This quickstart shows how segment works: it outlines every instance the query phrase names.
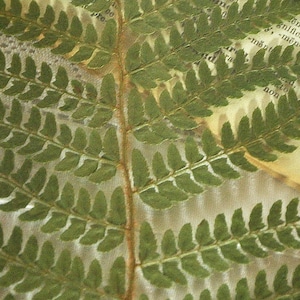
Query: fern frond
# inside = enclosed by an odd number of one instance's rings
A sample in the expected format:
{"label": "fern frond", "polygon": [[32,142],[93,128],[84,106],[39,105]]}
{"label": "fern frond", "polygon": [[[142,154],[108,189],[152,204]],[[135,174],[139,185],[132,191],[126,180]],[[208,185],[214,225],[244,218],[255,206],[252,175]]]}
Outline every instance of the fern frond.
{"label": "fern frond", "polygon": [[21,155],[27,155],[34,161],[41,163],[60,160],[55,166],[55,170],[64,172],[72,170],[77,177],[89,177],[90,181],[99,183],[113,177],[116,172],[119,159],[119,147],[115,131],[112,127],[106,131],[102,144],[102,139],[98,132],[92,131],[88,134],[85,130],[79,127],[73,132],[67,124],[57,124],[57,118],[49,111],[44,119],[39,109],[34,107],[32,108],[28,122],[22,122],[22,105],[16,100],[14,100],[9,115],[5,118],[5,110],[1,101],[2,113],[0,117],[0,122],[3,132],[1,146],[7,149],[14,149],[19,148],[15,151]]}
{"label": "fern frond", "polygon": [[99,251],[109,251],[122,243],[124,236],[124,226],[126,222],[126,218],[124,198],[123,192],[121,187],[115,189],[109,202],[109,209],[107,209],[107,201],[103,191],[98,191],[92,198],[88,191],[84,188],[80,189],[76,197],[75,194],[74,186],[68,182],[60,189],[58,177],[52,174],[47,182],[47,172],[43,166],[29,178],[29,175],[33,173],[32,168],[32,161],[28,159],[25,160],[21,167],[13,172],[15,163],[13,152],[7,150],[0,166],[1,174],[0,176],[1,198],[8,198],[7,202],[0,205],[0,209],[7,212],[13,212],[21,210],[20,220],[33,222],[39,220],[45,220],[40,229],[46,233],[52,233],[56,231],[61,231],[60,238],[65,241],[79,239],[81,244],[88,245],[99,243],[98,248]]}
{"label": "fern frond", "polygon": [[[103,286],[102,279],[102,268],[98,260],[94,259],[89,265],[88,270],[84,270],[84,264],[80,257],[72,257],[70,251],[65,249],[56,257],[53,245],[48,240],[40,246],[35,236],[30,236],[22,251],[22,230],[15,226],[7,243],[3,245],[3,240],[1,240],[1,249],[0,254],[2,274],[0,278],[0,286],[5,287],[15,284],[14,291],[18,293],[22,293],[35,292],[31,299],[48,299],[59,296],[63,299],[72,297],[78,298],[91,299],[100,298],[104,295],[109,294],[111,295],[120,293],[120,289],[124,288],[125,265],[122,258],[117,258],[111,267],[110,274],[109,286]],[[68,284],[61,285],[62,281]],[[116,268],[118,274],[116,275]]]}
{"label": "fern frond", "polygon": [[167,151],[167,160],[169,168],[165,164],[162,154],[158,152],[152,157],[152,172],[156,178],[150,177],[149,167],[146,159],[140,151],[135,149],[132,154],[132,167],[134,184],[142,201],[155,208],[167,208],[178,202],[188,199],[191,195],[200,193],[204,190],[202,185],[220,185],[224,179],[233,179],[239,177],[239,173],[234,166],[249,171],[257,170],[246,158],[246,152],[260,160],[271,161],[277,160],[277,156],[274,151],[283,152],[293,152],[297,147],[285,141],[291,138],[299,138],[299,103],[294,92],[291,90],[288,97],[284,96],[279,99],[276,111],[273,103],[269,103],[265,110],[265,118],[264,120],[260,109],[256,108],[252,115],[251,125],[248,117],[244,116],[239,123],[237,135],[235,138],[229,121],[222,126],[221,140],[223,148],[219,147],[216,140],[208,129],[203,132],[201,138],[202,150],[191,137],[185,140],[185,160],[175,144],[170,144]]}
{"label": "fern frond", "polygon": [[[203,291],[200,295],[200,300],[209,300],[216,299],[221,300],[234,299],[253,299],[252,295],[254,295],[256,300],[257,299],[277,299],[297,299],[300,293],[299,286],[300,267],[299,265],[294,269],[291,280],[288,279],[288,269],[286,265],[282,265],[277,271],[275,276],[274,276],[272,289],[269,288],[266,278],[266,274],[265,270],[259,271],[256,276],[254,290],[249,287],[247,278],[243,278],[238,281],[235,288],[235,292],[231,292],[227,284],[224,284],[219,287],[216,292],[212,292],[207,289]],[[290,281],[290,285],[288,284]]]}
{"label": "fern frond", "polygon": [[[142,34],[149,33],[153,33],[160,29],[165,29],[172,26],[176,21],[181,22],[190,21],[191,18],[196,16],[200,13],[203,13],[204,9],[207,8],[212,7],[212,2],[208,1],[201,1],[201,6],[198,5],[197,1],[184,1],[180,0],[175,3],[165,0],[156,0],[153,4],[148,1],[144,0],[139,3],[137,1],[133,1],[126,8],[127,11],[125,13],[126,19],[128,19],[130,28],[135,32]],[[191,26],[191,22],[187,26]]]}
{"label": "fern frond", "polygon": [[39,98],[36,104],[38,108],[52,108],[58,105],[62,113],[72,113],[71,117],[75,120],[81,120],[89,118],[89,126],[95,128],[102,126],[112,118],[116,102],[113,91],[115,87],[114,77],[110,75],[105,76],[102,81],[100,92],[90,83],[84,84],[76,80],[69,80],[66,69],[60,66],[56,72],[44,61],[39,69],[31,57],[27,57],[24,63],[18,54],[13,55],[10,64],[6,61],[3,51],[0,51],[0,87],[4,95],[17,97],[20,101],[33,101]]}
{"label": "fern frond", "polygon": [[[288,80],[295,80],[295,74],[298,76],[297,61],[293,61],[292,57],[293,47],[288,46],[283,50],[281,46],[277,46],[267,56],[265,50],[261,50],[255,55],[250,63],[245,63],[245,53],[241,50],[238,51],[231,67],[225,61],[224,55],[220,55],[216,62],[216,75],[213,75],[206,62],[202,61],[199,66],[197,72],[189,70],[185,77],[184,83],[185,87],[179,81],[174,85],[170,93],[166,90],[162,91],[159,95],[155,97],[151,94],[146,97],[142,97],[134,88],[129,95],[128,116],[129,122],[134,135],[138,140],[154,144],[167,139],[175,139],[176,137],[171,126],[185,130],[192,130],[199,126],[198,119],[212,115],[212,107],[226,106],[229,102],[242,97],[245,91],[252,91],[258,86],[264,86],[268,84],[278,85],[282,83],[277,77]],[[150,73],[151,80],[157,80],[156,76],[152,77]],[[144,53],[140,51],[140,56]],[[167,76],[164,80],[168,80]]]}
{"label": "fern frond", "polygon": [[[266,270],[258,273],[255,286],[248,285],[250,277],[246,279],[250,261],[264,262],[269,255],[282,255],[300,250],[300,230],[299,201],[296,193],[289,192],[287,198],[293,199],[282,213],[283,201],[268,202],[270,210],[264,214],[262,204],[251,198],[253,208],[247,217],[243,201],[244,194],[237,189],[231,194],[231,184],[245,185],[245,179],[233,182],[247,171],[256,171],[253,161],[279,161],[282,153],[291,155],[299,145],[300,131],[298,90],[296,80],[300,74],[300,55],[295,47],[276,46],[255,52],[256,45],[248,52],[237,49],[246,43],[251,34],[259,34],[277,27],[295,36],[299,34],[287,28],[283,22],[300,23],[295,19],[300,13],[299,1],[291,0],[253,0],[224,2],[207,0],[70,0],[66,2],[27,0],[0,0],[0,28],[2,40],[33,49],[27,52],[0,50],[0,209],[5,217],[1,223],[6,232],[0,231],[0,298],[11,299],[23,298],[60,300],[73,299],[93,300],[102,299],[145,300],[153,297],[190,300],[197,298],[204,299],[299,298],[299,265],[290,276],[285,265],[278,270],[271,289]],[[274,86],[281,90],[283,81],[294,88],[274,102],[253,107],[254,101],[245,112],[252,111],[231,123],[223,121],[235,103],[265,86]],[[231,268],[243,273],[236,286],[224,280]],[[218,114],[225,112],[219,121],[221,131],[215,135],[210,126]],[[189,219],[194,210],[199,219],[195,224]],[[219,205],[219,198],[230,199],[230,203]],[[209,201],[204,203],[202,194],[205,190]],[[210,215],[206,215],[207,204],[213,209]],[[233,204],[231,221],[226,218]],[[219,282],[207,278],[214,273]],[[74,75],[81,67],[87,71],[82,73]],[[210,54],[214,57],[213,63],[207,59]],[[53,61],[59,61],[62,65],[54,66]],[[230,179],[229,185],[219,186]],[[236,203],[244,209],[235,209]],[[34,227],[35,234],[28,232]]]}
{"label": "fern frond", "polygon": [[0,30],[7,34],[17,36],[15,37],[22,41],[37,40],[33,45],[38,48],[53,47],[52,52],[56,54],[65,55],[72,61],[78,63],[84,62],[89,69],[97,69],[102,67],[110,62],[112,55],[112,51],[115,45],[116,39],[116,22],[113,20],[108,21],[101,33],[101,37],[99,39],[96,27],[90,22],[85,29],[81,19],[77,16],[69,17],[64,10],[57,12],[49,4],[45,11],[41,11],[39,4],[35,1],[31,1],[29,5],[28,10],[24,11],[22,3],[17,0],[11,0],[10,5],[6,5],[6,1],[1,0],[1,5],[2,9],[0,14],[1,20]]}
{"label": "fern frond", "polygon": [[186,273],[199,278],[204,278],[208,276],[213,272],[219,272],[227,270],[232,262],[239,264],[244,264],[249,263],[249,255],[262,258],[267,256],[270,251],[283,251],[288,248],[300,249],[300,245],[299,234],[297,234],[297,229],[300,218],[297,209],[300,200],[294,198],[287,206],[285,217],[285,221],[281,221],[281,212],[282,202],[279,200],[273,204],[269,212],[267,220],[267,226],[262,219],[262,204],[257,204],[252,210],[247,228],[242,213],[242,209],[235,210],[229,227],[224,214],[218,215],[215,219],[213,233],[212,237],[210,232],[209,224],[206,220],[202,220],[199,224],[194,235],[191,224],[187,223],[181,228],[177,238],[171,229],[165,232],[161,242],[161,254],[158,253],[157,240],[149,223],[143,223],[141,227],[140,234],[139,255],[140,263],[144,276],[150,283],[159,287],[167,288],[171,286],[173,282],[177,284],[187,284]]}
{"label": "fern frond", "polygon": [[[276,160],[277,156],[273,153],[269,153],[271,149],[280,152],[293,152],[296,148],[296,146],[285,143],[290,139],[298,139],[299,137],[298,121],[299,117],[299,102],[294,91],[290,89],[288,96],[289,97],[283,96],[279,99],[276,110],[272,101],[268,104],[265,110],[265,116],[263,120],[261,109],[257,108],[253,112],[251,121],[252,125],[250,128],[250,122],[248,117],[246,116],[242,118],[238,126],[236,139],[233,137],[232,130],[229,123],[225,123],[222,128],[222,143],[225,149],[230,149],[235,145],[239,145],[244,144],[247,152],[251,155],[261,160],[268,161]],[[254,138],[253,143],[251,140]]]}
{"label": "fern frond", "polygon": [[[187,7],[190,14],[190,19],[178,30],[176,22],[168,31],[168,42],[161,36],[154,34],[155,38],[154,51],[159,60],[147,62],[146,64],[136,58],[136,53],[140,52],[139,45],[134,43],[129,49],[127,55],[127,60],[135,63],[126,66],[127,71],[131,73],[131,80],[147,89],[157,86],[151,77],[155,74],[158,78],[166,73],[167,69],[175,69],[186,72],[190,69],[190,63],[201,61],[205,53],[211,53],[231,44],[231,38],[237,39],[241,39],[250,33],[256,33],[262,28],[268,27],[273,23],[277,23],[281,22],[285,19],[291,18],[294,13],[298,14],[300,8],[298,4],[292,1],[276,1],[266,10],[267,1],[260,1],[256,4],[253,0],[248,0],[240,10],[236,2],[231,5],[227,16],[223,18],[221,9],[217,6],[212,10],[205,10],[206,0],[204,4],[193,3],[182,5],[184,11]],[[127,16],[125,11],[125,18],[132,20],[136,17],[137,30],[141,31],[145,30],[144,34],[148,34],[156,30],[143,19],[142,24],[139,18],[140,13],[137,6],[131,2]],[[152,26],[160,26],[161,22],[157,19]],[[197,9],[201,11],[198,15],[194,13]],[[181,5],[179,4],[176,8],[180,11]],[[247,15],[247,19],[243,18]],[[163,22],[162,27],[165,27]]]}

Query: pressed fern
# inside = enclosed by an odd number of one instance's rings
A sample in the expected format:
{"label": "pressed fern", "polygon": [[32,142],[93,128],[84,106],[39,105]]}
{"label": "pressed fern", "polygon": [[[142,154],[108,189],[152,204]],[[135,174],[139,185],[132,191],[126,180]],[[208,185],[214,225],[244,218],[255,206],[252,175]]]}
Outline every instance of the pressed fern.
{"label": "pressed fern", "polygon": [[[250,215],[249,226],[249,230],[246,229],[244,220],[242,214],[242,210],[236,210],[233,215],[231,227],[231,234],[229,233],[224,214],[218,215],[214,222],[214,238],[210,236],[209,223],[205,220],[201,221],[196,230],[195,237],[197,244],[194,241],[191,224],[185,224],[181,229],[178,236],[178,242],[175,241],[174,233],[170,230],[165,232],[161,243],[163,258],[156,253],[157,247],[155,237],[149,223],[144,223],[141,228],[140,241],[140,252],[139,257],[141,261],[141,266],[146,278],[158,286],[169,287],[172,281],[182,284],[186,284],[185,277],[177,265],[179,260],[183,270],[194,276],[202,278],[209,275],[208,267],[213,270],[220,271],[226,271],[230,266],[227,260],[242,264],[250,262],[245,253],[258,257],[265,257],[268,255],[261,245],[268,249],[279,251],[284,251],[286,247],[298,249],[300,246],[299,240],[295,239],[292,233],[295,229],[294,222],[296,218],[291,218],[292,223],[289,225],[289,215],[291,208],[297,207],[298,199],[293,199],[288,206],[285,223],[280,219],[281,205],[280,201],[275,202],[271,208],[268,218],[268,229],[262,221],[262,208],[261,204],[256,205]],[[156,267],[162,263],[162,273]],[[202,265],[199,264],[198,256],[202,258]],[[276,233],[278,240],[274,238],[274,233]]]}
{"label": "pressed fern", "polygon": [[[2,213],[0,241],[0,293],[3,299],[168,299],[298,299],[300,294],[300,275],[297,255],[300,245],[299,201],[297,192],[278,184],[286,193],[284,199],[270,198],[266,187],[263,194],[251,189],[252,178],[264,176],[258,169],[262,164],[271,164],[298,151],[300,105],[297,84],[275,101],[269,97],[261,102],[249,103],[247,97],[260,95],[265,86],[280,88],[284,82],[295,82],[299,75],[299,54],[293,46],[276,45],[270,49],[239,49],[238,44],[300,14],[299,1],[263,0],[227,3],[226,9],[210,0],[147,0],[117,1],[101,0],[43,1],[0,0],[0,28],[3,39],[28,48],[30,52],[0,50],[0,209]],[[236,50],[229,61],[226,54],[230,46]],[[243,110],[236,112],[231,108],[238,103]],[[243,182],[248,179],[249,191]],[[209,55],[216,57],[212,64]]]}

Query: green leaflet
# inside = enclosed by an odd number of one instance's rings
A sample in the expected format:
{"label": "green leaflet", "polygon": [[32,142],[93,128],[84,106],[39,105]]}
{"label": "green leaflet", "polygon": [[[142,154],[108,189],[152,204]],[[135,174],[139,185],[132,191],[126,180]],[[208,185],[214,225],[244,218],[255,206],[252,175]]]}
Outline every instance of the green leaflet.
{"label": "green leaflet", "polygon": [[230,237],[227,226],[224,214],[220,214],[216,217],[214,225],[214,236],[215,236],[217,240],[222,240],[224,241],[229,239]]}
{"label": "green leaflet", "polygon": [[162,156],[160,152],[156,152],[153,157],[152,164],[152,166],[153,172],[156,178],[159,179],[164,177],[168,175],[170,171],[167,168],[164,162],[164,158]]}
{"label": "green leaflet", "polygon": [[167,208],[173,205],[171,201],[181,201],[186,199],[187,198],[186,194],[182,192],[170,182],[166,182],[158,186],[158,191],[152,188],[146,190],[141,193],[140,194],[141,199],[147,204],[154,208],[159,209]]}
{"label": "green leaflet", "polygon": [[22,115],[21,106],[19,102],[17,101],[13,101],[12,109],[10,114],[7,118],[7,121],[15,125],[19,125],[21,123],[22,119]]}
{"label": "green leaflet", "polygon": [[45,242],[42,247],[41,252],[39,257],[38,266],[42,269],[50,269],[54,263],[54,249],[51,243],[49,242]]}
{"label": "green leaflet", "polygon": [[102,280],[102,272],[101,267],[99,263],[95,258],[90,265],[87,275],[86,280],[85,278],[84,283],[88,286],[92,288],[96,288],[101,284]]}
{"label": "green leaflet", "polygon": [[149,172],[146,161],[144,157],[140,151],[138,149],[134,149],[132,153],[132,168],[134,180],[134,183],[136,187],[142,187],[146,185],[149,181]]}
{"label": "green leaflet", "polygon": [[8,287],[11,284],[13,284],[21,280],[22,280],[23,276],[24,276],[25,272],[24,268],[15,266],[12,266],[7,272],[4,276],[1,277],[0,281],[0,285],[4,287]]}
{"label": "green leaflet", "polygon": [[11,194],[13,190],[13,186],[12,186],[9,184],[5,182],[0,181],[0,196],[3,198],[7,197]]}
{"label": "green leaflet", "polygon": [[287,223],[290,223],[295,222],[299,220],[298,211],[297,206],[298,208],[299,200],[300,199],[295,198],[294,199],[293,198],[289,204],[288,203],[287,209],[285,215],[285,219]]}
{"label": "green leaflet", "polygon": [[106,132],[106,134],[103,141],[103,150],[105,154],[105,156],[104,157],[110,160],[114,161],[118,161],[120,157],[119,156],[119,147],[116,133],[115,129],[111,128]]}
{"label": "green leaflet", "polygon": [[164,255],[169,256],[173,255],[178,252],[177,251],[175,239],[174,232],[173,234],[172,230],[167,230],[164,234],[162,241],[162,243],[161,247]]}
{"label": "green leaflet", "polygon": [[211,299],[211,295],[209,291],[210,290],[205,289],[207,290],[205,290],[200,294],[200,298],[198,299],[203,300],[204,299],[211,300],[212,298]]}
{"label": "green leaflet", "polygon": [[202,267],[197,259],[197,255],[193,254],[189,254],[191,255],[186,256],[181,259],[181,263],[183,270],[184,270],[191,275],[200,278],[204,278],[208,276],[209,274],[210,273],[206,269]]}
{"label": "green leaflet", "polygon": [[107,219],[110,223],[117,225],[124,225],[126,222],[126,216],[125,199],[123,191],[121,187],[115,189],[111,197],[110,208],[109,215]]}
{"label": "green leaflet", "polygon": [[167,262],[163,264],[163,274],[169,278],[176,283],[183,285],[187,285],[187,281],[184,275],[179,269],[177,265],[178,265],[178,263],[173,261],[174,262]]}
{"label": "green leaflet", "polygon": [[123,241],[124,237],[124,233],[121,231],[113,229],[109,229],[107,232],[107,233],[103,240],[98,246],[97,250],[103,252],[107,252],[115,248],[120,245]]}
{"label": "green leaflet", "polygon": [[[237,142],[236,143],[235,138],[234,136],[229,122],[227,122],[223,124],[222,129],[222,144],[224,147],[225,148],[231,148],[235,146]],[[257,120],[255,120],[255,122],[253,124],[255,127],[257,123]],[[260,126],[257,127],[261,128]]]}
{"label": "green leaflet", "polygon": [[174,144],[170,144],[170,145],[168,148],[168,153],[167,157],[169,166],[175,171],[180,169],[185,166],[185,162],[181,159],[180,154],[178,150]]}
{"label": "green leaflet", "polygon": [[65,226],[67,222],[68,217],[64,214],[53,212],[50,219],[49,219],[47,223],[42,226],[41,230],[44,232],[49,233],[59,230]]}
{"label": "green leaflet", "polygon": [[104,238],[105,234],[105,227],[100,225],[95,225],[89,229],[84,236],[80,239],[80,243],[84,245],[91,245],[96,243],[100,240]]}
{"label": "green leaflet", "polygon": [[215,173],[220,175],[225,178],[237,178],[239,177],[239,173],[229,166],[226,159],[222,158],[221,158],[211,162],[211,165]]}
{"label": "green leaflet", "polygon": [[11,173],[13,171],[14,167],[14,156],[13,151],[9,150],[5,150],[5,151],[2,162],[1,163],[1,169],[0,169],[3,174],[7,175]]}
{"label": "green leaflet", "polygon": [[263,297],[267,297],[271,295],[272,293],[269,289],[266,280],[266,275],[265,271],[261,271],[257,274],[256,279],[255,285],[255,289],[254,291],[256,296],[258,296],[258,295]]}
{"label": "green leaflet", "polygon": [[216,145],[216,142],[212,135],[212,133],[208,130],[207,130],[203,133],[202,137],[203,149],[206,155],[211,156],[212,156],[219,153],[221,149]]}
{"label": "green leaflet", "polygon": [[274,227],[278,226],[284,222],[280,219],[281,215],[282,203],[281,201],[276,201],[272,206],[270,212],[268,216],[268,226],[270,227]]}
{"label": "green leaflet", "polygon": [[18,192],[16,192],[16,194],[12,199],[11,201],[5,203],[0,205],[0,209],[3,211],[15,211],[19,209],[24,208],[27,206],[31,199],[28,195]]}
{"label": "green leaflet", "polygon": [[144,110],[142,100],[139,94],[136,90],[132,90],[130,93],[128,101],[128,121],[130,125],[135,126],[139,125],[140,124],[144,121],[143,114],[144,116]]}
{"label": "green leaflet", "polygon": [[178,240],[178,246],[182,252],[187,251],[188,251],[194,248],[195,246],[195,245],[192,241],[192,229],[191,224],[185,224],[181,229],[179,233]]}
{"label": "green leaflet", "polygon": [[102,47],[109,49],[107,50],[112,50],[114,47],[116,42],[117,26],[115,20],[111,19],[112,20],[108,20],[104,29],[101,36],[101,44],[104,46]]}
{"label": "green leaflet", "polygon": [[262,204],[260,203],[256,205],[251,212],[250,216],[249,225],[250,230],[253,231],[259,230],[265,227],[265,226],[262,220]]}
{"label": "green leaflet", "polygon": [[84,233],[86,225],[86,222],[73,218],[72,220],[71,218],[71,223],[69,227],[61,234],[60,238],[65,241],[68,241],[73,240],[78,238]]}
{"label": "green leaflet", "polygon": [[[115,84],[115,80],[113,75],[111,74],[109,74],[104,77],[102,82],[101,89],[100,94],[101,92],[101,98],[103,99],[103,103],[113,106],[116,104]],[[93,91],[93,89],[96,89],[92,86],[88,88],[90,89],[89,94],[93,95],[92,94],[92,92],[97,94],[97,90]]]}
{"label": "green leaflet", "polygon": [[39,276],[35,275],[37,276],[30,276],[26,277],[23,281],[16,286],[16,291],[21,293],[28,292],[36,288],[40,287],[40,286],[42,283]]}
{"label": "green leaflet", "polygon": [[149,223],[143,223],[143,224],[140,231],[140,242],[139,257],[141,261],[141,262],[153,259],[155,259],[158,255],[156,252],[157,247],[156,244],[155,237],[151,227]]}
{"label": "green leaflet", "polygon": [[[68,17],[66,13],[62,11],[61,13],[60,11],[59,17],[55,26],[55,28],[61,31],[66,31],[69,25]],[[38,7],[38,5],[36,9],[40,9]]]}
{"label": "green leaflet", "polygon": [[216,249],[211,249],[213,250],[207,250],[202,252],[202,256],[203,262],[212,268],[216,269],[218,271],[223,271],[228,269],[229,267],[228,263],[224,260],[222,259],[220,255]]}
{"label": "green leaflet", "polygon": [[139,16],[138,6],[138,2],[136,1],[130,1],[132,2],[127,2],[125,3],[124,12],[125,19],[130,20],[138,16]]}
{"label": "green leaflet", "polygon": [[150,283],[157,286],[161,288],[170,288],[171,284],[171,280],[160,271],[157,267],[158,266],[150,266],[142,269],[143,273],[143,275],[146,279],[150,281]]}
{"label": "green leaflet", "polygon": [[275,292],[276,292],[279,294],[284,294],[288,292],[291,288],[287,283],[287,277],[288,269],[285,265],[281,267],[276,274],[273,284]]}
{"label": "green leaflet", "polygon": [[95,196],[93,206],[91,211],[89,214],[93,217],[97,219],[101,219],[102,218],[106,215],[107,211],[107,205],[105,196],[103,192],[101,191],[99,191]]}
{"label": "green leaflet", "polygon": [[25,221],[35,221],[43,219],[45,219],[49,212],[49,208],[45,205],[37,203],[36,202],[34,206],[31,210],[24,213],[19,216],[20,220]]}
{"label": "green leaflet", "polygon": [[230,299],[230,293],[229,289],[227,285],[223,284],[222,287],[221,285],[217,292],[217,299]]}
{"label": "green leaflet", "polygon": [[26,185],[32,192],[39,193],[40,191],[43,187],[45,183],[46,179],[46,172],[45,168],[40,168],[34,175],[32,178]]}
{"label": "green leaflet", "polygon": [[197,241],[200,245],[205,245],[203,246],[210,244],[215,241],[211,238],[210,233],[209,224],[206,220],[202,220],[197,227],[197,228],[196,232],[195,237]]}
{"label": "green leaflet", "polygon": [[6,244],[2,249],[5,253],[9,253],[9,254],[14,256],[18,254],[19,253],[21,249],[22,237],[22,232],[20,228],[19,227],[15,227],[12,232],[7,243]]}
{"label": "green leaflet", "polygon": [[83,188],[82,187],[79,191],[78,195],[78,199],[75,207],[74,206],[74,211],[80,213],[78,214],[86,215],[90,210],[90,204],[89,199],[90,201],[90,196],[87,190]]}
{"label": "green leaflet", "polygon": [[115,295],[124,293],[125,289],[125,270],[126,272],[125,262],[123,258],[122,257],[118,257],[114,262],[110,271],[109,284],[106,288],[109,294],[115,294]]}
{"label": "green leaflet", "polygon": [[[222,246],[221,245],[221,250],[223,257],[234,262],[240,263],[243,264],[249,263],[249,260],[246,255],[245,256],[242,252],[238,250],[238,244],[234,242],[233,243]],[[224,264],[223,261],[222,264]]]}

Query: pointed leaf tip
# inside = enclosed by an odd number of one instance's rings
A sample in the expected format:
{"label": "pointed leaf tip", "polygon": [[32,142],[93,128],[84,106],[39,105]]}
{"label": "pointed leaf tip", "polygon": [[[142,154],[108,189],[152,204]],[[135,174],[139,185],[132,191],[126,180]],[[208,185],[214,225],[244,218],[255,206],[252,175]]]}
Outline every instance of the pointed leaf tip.
{"label": "pointed leaf tip", "polygon": [[145,222],[141,225],[140,232],[140,236],[139,253],[139,257],[142,263],[143,262],[149,260],[151,260],[157,258],[158,254],[156,251],[157,251],[157,244],[155,236],[151,227],[149,223]]}
{"label": "pointed leaf tip", "polygon": [[134,183],[134,185],[138,188],[145,186],[150,180],[149,175],[150,175],[148,166],[146,160],[141,151],[137,149],[133,149],[132,154],[132,168]]}
{"label": "pointed leaf tip", "polygon": [[106,290],[109,294],[118,295],[124,294],[125,290],[125,276],[126,268],[125,261],[123,257],[118,257],[114,262],[110,270],[109,280],[109,284],[110,285],[105,288]]}
{"label": "pointed leaf tip", "polygon": [[110,206],[110,210],[109,215],[107,220],[113,224],[118,225],[124,225],[126,222],[126,216],[125,199],[124,195],[123,190],[120,186],[114,190],[114,191],[111,197]]}

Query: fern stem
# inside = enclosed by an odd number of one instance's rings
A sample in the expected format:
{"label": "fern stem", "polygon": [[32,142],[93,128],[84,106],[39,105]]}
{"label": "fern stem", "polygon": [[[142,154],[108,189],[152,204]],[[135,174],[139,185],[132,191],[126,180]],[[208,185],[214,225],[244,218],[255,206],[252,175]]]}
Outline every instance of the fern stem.
{"label": "fern stem", "polygon": [[126,208],[127,221],[125,226],[126,229],[125,233],[128,249],[127,278],[127,283],[128,283],[126,291],[123,297],[124,300],[129,300],[133,299],[133,295],[135,283],[135,270],[136,266],[135,247],[135,242],[134,223],[135,225],[134,214],[133,191],[130,176],[130,168],[128,164],[130,158],[128,157],[130,144],[129,145],[126,114],[126,90],[128,85],[125,66],[125,54],[123,50],[126,41],[125,40],[124,26],[125,22],[123,16],[123,8],[120,0],[116,0],[117,8],[118,28],[118,32],[116,48],[116,56],[118,68],[119,83],[119,87],[117,95],[117,109],[120,127],[120,153],[121,157],[120,166],[123,174],[124,182],[124,189]]}

